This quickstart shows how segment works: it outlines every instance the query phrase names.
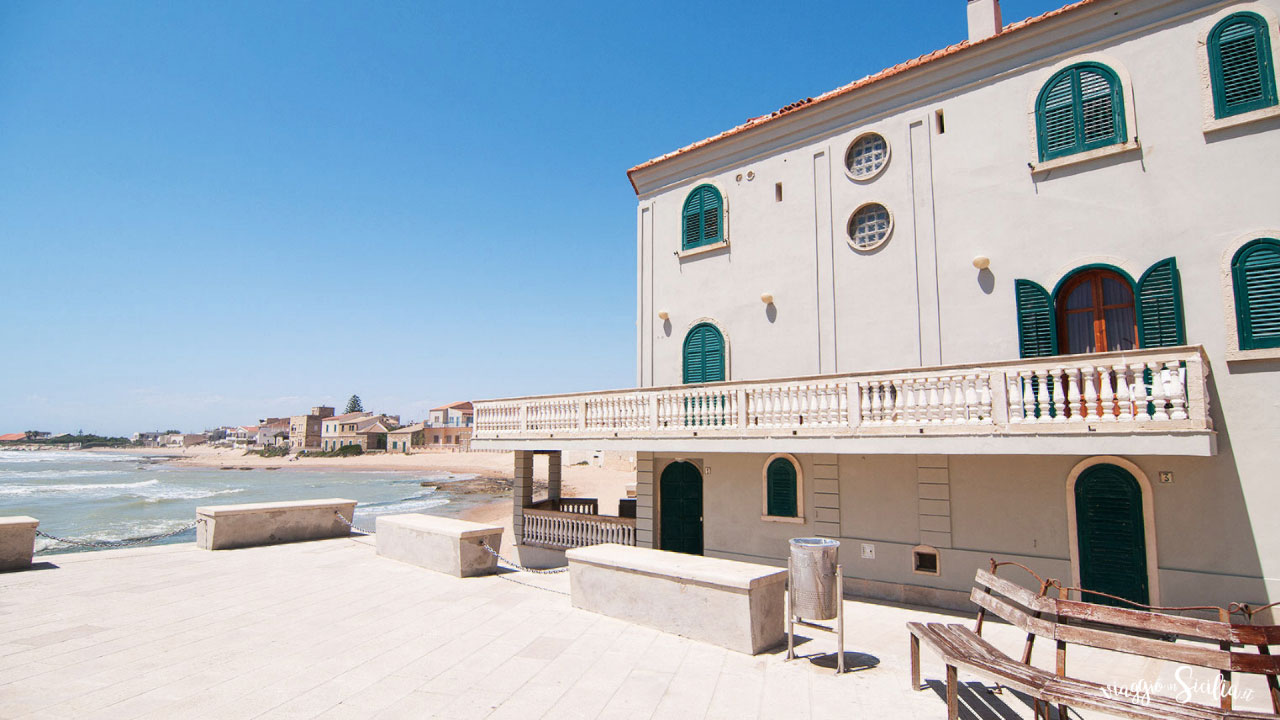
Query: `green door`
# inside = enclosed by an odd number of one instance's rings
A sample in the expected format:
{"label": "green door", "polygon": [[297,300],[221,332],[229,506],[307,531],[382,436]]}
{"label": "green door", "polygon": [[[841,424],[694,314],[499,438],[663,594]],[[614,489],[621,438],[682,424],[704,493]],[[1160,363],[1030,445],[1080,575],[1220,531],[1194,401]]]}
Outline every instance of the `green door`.
{"label": "green door", "polygon": [[661,524],[660,539],[661,549],[670,551],[701,555],[703,550],[702,489],[702,477],[697,467],[687,462],[673,462],[664,469],[660,481]]}
{"label": "green door", "polygon": [[[1081,587],[1086,590],[1094,590],[1123,598],[1141,604],[1149,604],[1148,574],[1141,487],[1132,475],[1122,468],[1107,464],[1099,464],[1089,468],[1080,475],[1075,486],[1075,498]],[[1130,606],[1107,597],[1085,593],[1083,599],[1088,602],[1125,607]]]}
{"label": "green door", "polygon": [[683,382],[688,384],[720,382],[725,380],[725,357],[723,336],[716,327],[708,323],[701,323],[691,329],[685,339],[683,351]]}

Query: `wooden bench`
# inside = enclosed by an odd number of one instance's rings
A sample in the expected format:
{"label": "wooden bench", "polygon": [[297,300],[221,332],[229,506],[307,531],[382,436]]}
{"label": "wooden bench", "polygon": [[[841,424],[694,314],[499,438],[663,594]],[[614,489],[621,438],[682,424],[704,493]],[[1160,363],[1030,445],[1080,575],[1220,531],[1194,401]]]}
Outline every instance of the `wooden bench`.
{"label": "wooden bench", "polygon": [[[946,668],[946,696],[949,720],[958,718],[958,668],[990,681],[1025,693],[1034,699],[1036,717],[1048,719],[1051,706],[1059,705],[1059,718],[1067,717],[1066,708],[1088,709],[1128,718],[1166,718],[1185,720],[1237,718],[1273,718],[1280,714],[1280,656],[1272,656],[1270,646],[1280,644],[1280,626],[1232,624],[1226,611],[1220,609],[1220,622],[1148,611],[1113,607],[1048,596],[1047,589],[1053,582],[1042,582],[1038,593],[983,570],[978,570],[970,599],[980,608],[974,630],[959,624],[909,623],[912,689],[921,690],[919,645],[923,642],[943,658]],[[1151,694],[1149,702],[1108,692],[1108,686],[1068,676],[1066,648],[1070,645],[1086,646],[1218,671],[1225,689],[1232,686],[1232,672],[1265,675],[1274,713],[1232,710],[1232,695],[1225,693],[1218,708]],[[988,612],[1027,633],[1021,659],[1014,660],[981,637],[982,626]],[[1033,643],[1039,637],[1055,642],[1057,667],[1052,672],[1030,665]],[[1236,650],[1245,647],[1257,648],[1255,653]],[[1177,643],[1180,637],[1198,644]]]}

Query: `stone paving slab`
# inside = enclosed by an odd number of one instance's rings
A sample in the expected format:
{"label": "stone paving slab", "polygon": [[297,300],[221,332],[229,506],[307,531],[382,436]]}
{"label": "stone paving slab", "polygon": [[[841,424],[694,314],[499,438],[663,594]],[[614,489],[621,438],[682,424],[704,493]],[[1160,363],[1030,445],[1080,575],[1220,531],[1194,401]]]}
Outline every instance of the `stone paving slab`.
{"label": "stone paving slab", "polygon": [[[370,537],[213,552],[197,550],[193,544],[40,557],[35,570],[0,574],[0,718],[328,718],[681,718],[945,718],[941,664],[924,650],[925,691],[910,691],[906,621],[969,622],[972,618],[914,608],[846,600],[847,674],[834,676],[834,636],[814,632],[797,650],[807,657],[786,663],[784,649],[753,657],[572,608],[566,575],[519,575],[458,579],[377,556]],[[1135,658],[1075,650],[1068,661],[1089,679],[1170,679],[1175,668]],[[964,674],[963,717],[1000,720],[1031,717],[1030,701],[1007,690],[997,694]],[[986,636],[1011,655],[1020,652],[1023,636],[1014,628],[989,623]],[[1052,668],[1052,646],[1038,644],[1035,664]]]}

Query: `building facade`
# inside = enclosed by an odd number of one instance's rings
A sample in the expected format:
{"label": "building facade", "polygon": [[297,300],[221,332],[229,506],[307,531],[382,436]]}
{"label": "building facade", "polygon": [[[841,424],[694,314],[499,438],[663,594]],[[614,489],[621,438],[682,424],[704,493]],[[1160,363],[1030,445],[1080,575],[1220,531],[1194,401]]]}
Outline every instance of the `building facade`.
{"label": "building facade", "polygon": [[333,417],[335,413],[334,408],[326,406],[312,407],[309,414],[290,417],[289,439],[291,448],[297,450],[320,449],[322,444],[322,429],[324,420]]}
{"label": "building facade", "polygon": [[637,544],[757,562],[784,564],[788,537],[815,535],[839,538],[846,588],[859,595],[962,607],[975,570],[996,556],[1097,593],[1086,600],[1171,605],[1266,603],[1280,597],[1280,533],[1268,519],[1280,496],[1272,475],[1280,354],[1280,215],[1271,161],[1280,151],[1274,49],[1280,46],[1280,1],[1090,0],[1004,27],[995,1],[968,2],[970,39],[785,108],[631,169],[637,197],[637,389],[478,402],[475,447],[553,453],[573,447],[637,452]]}

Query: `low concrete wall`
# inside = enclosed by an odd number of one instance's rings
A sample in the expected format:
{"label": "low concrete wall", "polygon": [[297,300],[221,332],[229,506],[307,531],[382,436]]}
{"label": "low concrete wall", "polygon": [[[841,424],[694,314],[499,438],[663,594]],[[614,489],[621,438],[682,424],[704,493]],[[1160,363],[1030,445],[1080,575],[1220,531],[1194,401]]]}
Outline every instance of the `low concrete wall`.
{"label": "low concrete wall", "polygon": [[0,517],[0,571],[20,570],[31,568],[34,551],[34,544],[39,520],[26,516]]}
{"label": "low concrete wall", "polygon": [[330,499],[197,507],[197,546],[203,549],[218,550],[348,536],[351,529],[334,512],[340,513],[349,523],[352,519],[357,500],[330,498]]}
{"label": "low concrete wall", "polygon": [[572,605],[752,655],[780,644],[784,638],[784,594],[787,571],[776,567],[613,544],[606,544],[568,550],[566,554],[570,570]]}
{"label": "low concrete wall", "polygon": [[495,551],[500,551],[503,529],[499,526],[489,526],[473,522],[422,514],[400,514],[376,517],[376,542],[378,555],[459,577],[469,577],[494,573],[496,569],[496,558],[481,546],[482,540]]}

